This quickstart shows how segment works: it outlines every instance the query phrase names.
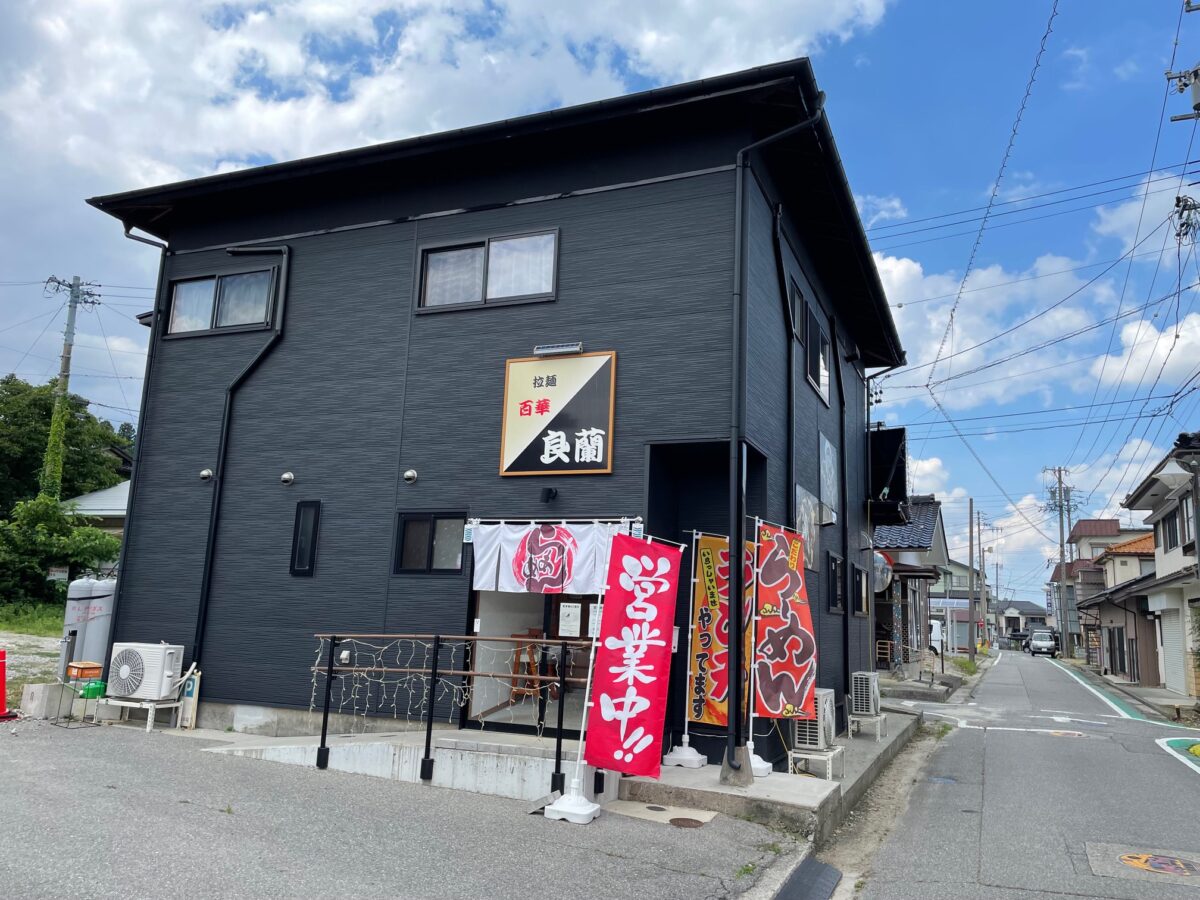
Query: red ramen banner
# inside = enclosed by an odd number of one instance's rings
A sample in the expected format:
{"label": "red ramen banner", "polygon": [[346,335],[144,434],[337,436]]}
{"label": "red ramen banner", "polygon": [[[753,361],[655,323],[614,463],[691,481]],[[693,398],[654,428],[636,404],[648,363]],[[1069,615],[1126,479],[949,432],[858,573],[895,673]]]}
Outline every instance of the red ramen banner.
{"label": "red ramen banner", "polygon": [[660,770],[676,596],[682,552],[680,547],[617,534],[612,541],[603,614],[593,676],[593,704],[585,739],[585,759],[591,765],[628,774],[658,777]]}
{"label": "red ramen banner", "polygon": [[[728,631],[729,562],[728,539],[719,536],[703,535],[696,540],[695,580],[693,585],[692,638],[687,715],[692,722],[720,725],[727,725],[727,703],[729,690],[728,663]],[[753,544],[747,543],[744,559],[745,621],[749,623],[753,585]],[[744,659],[748,661],[751,648],[750,633],[747,626]]]}
{"label": "red ramen banner", "polygon": [[804,573],[804,542],[800,535],[773,525],[759,524],[758,537],[757,645],[755,655],[755,713],[760,716],[779,718],[815,718],[814,692],[816,676],[817,653]]}

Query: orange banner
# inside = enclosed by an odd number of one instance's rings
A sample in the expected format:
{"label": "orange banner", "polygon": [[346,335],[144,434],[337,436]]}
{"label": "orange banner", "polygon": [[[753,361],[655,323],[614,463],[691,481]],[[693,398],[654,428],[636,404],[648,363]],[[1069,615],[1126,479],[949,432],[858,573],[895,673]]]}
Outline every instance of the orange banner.
{"label": "orange banner", "polygon": [[[729,673],[728,668],[728,632],[729,561],[728,540],[722,537],[703,535],[695,543],[696,556],[693,589],[692,632],[692,652],[689,666],[688,719],[693,722],[724,726],[728,720]],[[745,614],[748,626],[753,590],[753,544],[747,542],[745,552]],[[748,661],[751,649],[751,634],[747,627],[743,659]]]}

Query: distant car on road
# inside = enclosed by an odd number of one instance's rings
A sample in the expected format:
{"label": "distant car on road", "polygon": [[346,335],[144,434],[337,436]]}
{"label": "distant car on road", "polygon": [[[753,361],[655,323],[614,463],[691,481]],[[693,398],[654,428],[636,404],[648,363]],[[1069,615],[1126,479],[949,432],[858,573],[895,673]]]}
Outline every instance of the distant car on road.
{"label": "distant car on road", "polygon": [[1048,631],[1034,631],[1029,638],[1029,652],[1033,656],[1045,653],[1054,659],[1057,655],[1057,643],[1053,634]]}

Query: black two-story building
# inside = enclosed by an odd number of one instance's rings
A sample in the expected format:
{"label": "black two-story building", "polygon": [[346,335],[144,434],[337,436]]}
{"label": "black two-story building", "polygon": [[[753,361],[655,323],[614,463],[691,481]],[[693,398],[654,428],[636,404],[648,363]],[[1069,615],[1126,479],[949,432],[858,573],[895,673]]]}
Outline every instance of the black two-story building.
{"label": "black two-story building", "polygon": [[[743,514],[799,527],[808,540],[809,594],[818,641],[819,685],[845,693],[849,671],[873,668],[868,507],[868,374],[899,365],[904,357],[808,60],[802,60],[465,129],[92,199],[133,236],[163,245],[113,639],[181,643],[203,666],[201,723],[253,706],[256,716],[309,706],[315,633],[558,634],[564,596],[474,590],[466,521],[641,519],[649,533],[688,543],[693,529],[727,535]],[[696,727],[692,742],[719,760],[723,733]],[[671,718],[682,723],[684,668],[678,653]],[[676,620],[686,628],[686,578]]]}

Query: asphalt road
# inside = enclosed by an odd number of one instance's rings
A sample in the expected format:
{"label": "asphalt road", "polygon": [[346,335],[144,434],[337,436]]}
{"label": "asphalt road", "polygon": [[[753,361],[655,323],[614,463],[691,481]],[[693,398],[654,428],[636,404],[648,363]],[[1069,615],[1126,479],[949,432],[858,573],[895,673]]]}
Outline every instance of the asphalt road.
{"label": "asphalt road", "polygon": [[590,825],[578,826],[528,814],[526,804],[488,796],[202,752],[200,740],[116,727],[64,730],[44,723],[22,722],[15,733],[0,726],[0,898],[280,898],[301,897],[492,898],[573,897],[699,900],[740,894],[773,865],[786,865],[788,839],[756,824],[720,815],[702,827],[688,829],[606,813]]}
{"label": "asphalt road", "polygon": [[[1200,756],[1190,765],[1178,744],[1200,739],[1200,730],[1186,730],[1147,720],[1118,695],[1109,695],[1061,663],[1005,650],[977,687],[972,702],[954,706],[921,703],[933,725],[947,721],[955,729],[945,736],[914,788],[908,808],[871,864],[863,900],[1007,898],[1026,900],[1043,897],[1133,898],[1197,898],[1200,894]],[[1125,854],[1156,854],[1190,860],[1197,867],[1192,875],[1154,873],[1120,861]],[[1158,739],[1175,739],[1174,755],[1158,743]]]}

